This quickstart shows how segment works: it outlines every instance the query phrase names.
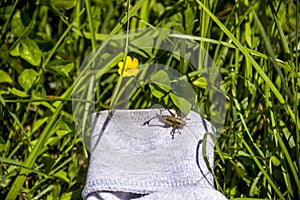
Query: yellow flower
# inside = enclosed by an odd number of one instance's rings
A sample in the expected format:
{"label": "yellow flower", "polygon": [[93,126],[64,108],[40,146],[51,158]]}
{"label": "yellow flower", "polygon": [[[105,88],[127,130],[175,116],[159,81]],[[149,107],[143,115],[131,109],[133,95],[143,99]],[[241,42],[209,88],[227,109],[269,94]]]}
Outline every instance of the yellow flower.
{"label": "yellow flower", "polygon": [[[126,59],[125,66],[124,65],[124,62],[119,62],[118,65],[119,67],[118,72],[121,76],[122,70],[123,72],[123,74],[124,77],[129,76],[133,76],[137,74],[139,70],[138,69],[139,62],[137,58],[133,58],[133,61],[132,58],[129,56],[127,56]],[[123,70],[123,66],[124,67],[125,67],[124,70],[124,72]]]}

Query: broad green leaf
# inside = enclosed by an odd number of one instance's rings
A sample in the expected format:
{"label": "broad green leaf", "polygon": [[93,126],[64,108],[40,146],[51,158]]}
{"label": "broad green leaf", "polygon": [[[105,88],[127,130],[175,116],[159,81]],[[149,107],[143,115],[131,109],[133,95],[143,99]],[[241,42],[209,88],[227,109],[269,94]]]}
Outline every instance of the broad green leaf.
{"label": "broad green leaf", "polygon": [[17,166],[23,164],[21,162],[16,160],[4,157],[0,156],[0,161],[7,164],[16,165]]}
{"label": "broad green leaf", "polygon": [[72,200],[73,194],[73,192],[69,192],[67,193],[63,193],[62,197],[60,198],[63,200]]}
{"label": "broad green leaf", "polygon": [[193,32],[193,23],[194,23],[198,20],[195,20],[195,14],[192,8],[190,7],[186,9],[184,13],[185,17],[185,23],[187,28],[186,29],[186,33],[187,35],[191,35],[193,34],[192,30]]}
{"label": "broad green leaf", "polygon": [[285,121],[280,120],[279,123],[279,124],[282,129],[282,131],[285,137],[286,141],[288,141],[289,145],[290,148],[294,148],[296,146],[296,142],[294,141],[294,137],[291,135],[293,135],[289,130],[284,122]]}
{"label": "broad green leaf", "polygon": [[41,88],[39,91],[34,90],[30,93],[32,94],[32,99],[42,99],[46,98],[46,92],[45,88]]}
{"label": "broad green leaf", "polygon": [[42,56],[42,52],[36,42],[28,38],[23,39],[10,53],[13,56],[19,56],[34,66],[39,66],[41,62]]}
{"label": "broad green leaf", "polygon": [[190,103],[194,102],[195,94],[195,93],[191,85],[185,78],[186,77],[181,77],[183,78],[178,78],[174,80],[171,81],[171,90],[173,94],[179,97],[184,97],[185,100],[190,102]]}
{"label": "broad green leaf", "polygon": [[170,99],[169,95],[167,95],[163,97],[163,101],[164,105],[168,105],[169,99]]}
{"label": "broad green leaf", "polygon": [[70,9],[76,5],[76,0],[38,0],[36,4],[44,5],[50,8],[55,14],[63,18],[64,20],[65,16],[60,10],[66,10]]}
{"label": "broad green leaf", "polygon": [[21,17],[21,13],[20,10],[16,10],[16,11],[11,21],[11,25],[12,33],[14,36],[19,37],[23,35],[25,30],[25,28],[22,21]]}
{"label": "broad green leaf", "polygon": [[3,137],[0,136],[0,144],[5,144],[6,143]]}
{"label": "broad green leaf", "polygon": [[77,175],[80,170],[81,166],[80,168],[79,159],[80,158],[76,157],[73,159],[73,161],[68,170],[68,177],[70,177],[70,179],[75,179]]}
{"label": "broad green leaf", "polygon": [[7,95],[8,92],[5,90],[0,89],[0,95]]}
{"label": "broad green leaf", "polygon": [[51,197],[54,199],[52,200],[59,199],[59,195],[61,192],[61,188],[60,184],[56,184],[53,191],[51,196],[49,195],[47,195],[47,197]]}
{"label": "broad green leaf", "polygon": [[60,12],[60,10],[54,6],[52,0],[37,0],[36,4],[40,5],[44,5],[50,8],[55,15],[62,17],[63,20],[64,16],[62,12]]}
{"label": "broad green leaf", "polygon": [[253,196],[259,194],[260,189],[259,189],[258,185],[257,185],[259,181],[262,176],[262,172],[259,172],[258,174],[252,183],[250,189],[250,193],[249,191],[250,196]]}
{"label": "broad green leaf", "polygon": [[60,119],[57,126],[58,130],[57,129],[56,134],[60,137],[62,137],[67,134],[72,132],[72,131],[68,124],[61,118]]}
{"label": "broad green leaf", "polygon": [[177,107],[179,110],[185,114],[188,114],[190,112],[192,105],[191,103],[184,98],[183,97],[179,97],[175,95],[172,93],[169,94],[169,95],[173,102]]}
{"label": "broad green leaf", "polygon": [[191,82],[193,83],[193,84],[198,87],[204,89],[206,89],[207,85],[206,79],[204,77],[200,77],[195,80]]}
{"label": "broad green leaf", "polygon": [[[5,151],[6,145],[6,143],[2,143],[1,141],[0,146],[0,152],[3,153],[1,152]],[[0,180],[0,186],[1,184],[2,180],[1,182]],[[3,139],[3,138],[2,137],[2,139]]]}
{"label": "broad green leaf", "polygon": [[160,88],[166,92],[169,92],[170,90],[171,85],[170,84],[170,80],[168,74],[163,70],[159,70],[159,71],[152,76],[151,75],[150,82],[150,83],[154,83],[155,84]]}
{"label": "broad green leaf", "polygon": [[16,44],[16,47],[10,51],[10,54],[13,56],[20,56],[21,55],[20,50],[21,52],[20,47],[21,43],[20,42],[17,46]]}
{"label": "broad green leaf", "polygon": [[273,155],[271,158],[272,159],[270,159],[274,166],[278,166],[282,163],[281,162],[277,157]]}
{"label": "broad green leaf", "polygon": [[240,156],[251,157],[251,155],[243,151],[238,151],[238,154],[236,155]]}
{"label": "broad green leaf", "polygon": [[[152,36],[146,36],[147,38],[147,40],[145,40],[145,37],[141,37],[135,38],[135,39],[131,41],[131,44],[136,46],[138,47],[143,46],[147,46],[151,47],[154,46],[154,38],[153,40]],[[142,50],[136,50],[137,52],[138,53],[143,56],[147,57],[144,52],[145,52],[149,55],[152,55],[152,49],[150,48],[146,48]]]}
{"label": "broad green leaf", "polygon": [[31,95],[31,99],[34,100],[40,100],[38,101],[33,101],[32,104],[38,106],[38,105],[42,105],[48,108],[53,112],[55,112],[55,109],[53,105],[46,101],[43,100],[46,98],[46,92],[44,88],[43,88],[41,89],[39,90],[41,91],[32,90]]}
{"label": "broad green leaf", "polygon": [[68,74],[74,67],[74,63],[72,62],[60,59],[57,59],[50,62],[49,63],[45,68],[49,71],[55,74],[60,75],[65,77],[69,77],[69,74]]}
{"label": "broad green leaf", "polygon": [[48,138],[46,142],[45,141],[45,146],[56,146],[59,142],[60,140],[61,142],[62,138],[58,136],[56,136]]}
{"label": "broad green leaf", "polygon": [[55,8],[59,9],[60,10],[67,10],[73,8],[76,4],[76,0],[50,0]]}
{"label": "broad green leaf", "polygon": [[149,84],[150,89],[152,94],[157,98],[159,99],[165,95],[167,94],[163,91],[159,90],[159,88],[156,88],[155,85]]}
{"label": "broad green leaf", "polygon": [[11,78],[5,71],[1,70],[0,71],[0,83],[6,82],[7,83],[12,83],[12,79]]}
{"label": "broad green leaf", "polygon": [[80,189],[76,189],[78,190],[74,190],[71,192],[67,192],[63,193],[61,197],[60,196],[60,200],[68,200],[77,199],[81,199],[82,197],[81,192],[83,191]]}
{"label": "broad green leaf", "polygon": [[56,172],[54,176],[59,178],[67,182],[68,184],[69,182],[69,178],[68,180],[67,173],[64,171],[58,171],[57,174]]}
{"label": "broad green leaf", "polygon": [[15,95],[21,97],[27,97],[28,96],[26,92],[18,90],[19,89],[13,88],[12,88],[10,92]]}
{"label": "broad green leaf", "polygon": [[49,118],[48,117],[44,117],[46,118],[39,119],[34,122],[31,132],[33,133],[41,127],[41,126],[47,122]]}
{"label": "broad green leaf", "polygon": [[1,6],[0,8],[1,18],[4,20],[8,20],[10,16],[13,11],[14,7],[13,5],[4,5],[6,6]]}
{"label": "broad green leaf", "polygon": [[163,4],[160,2],[156,2],[153,7],[153,11],[158,13],[159,15],[159,16],[163,14],[165,12],[165,8]]}
{"label": "broad green leaf", "polygon": [[246,41],[251,48],[252,46],[252,39],[251,37],[252,33],[251,26],[251,22],[247,21],[245,25],[245,37]]}
{"label": "broad green leaf", "polygon": [[38,74],[35,70],[31,69],[25,69],[20,75],[18,79],[18,81],[22,88],[27,91],[28,90],[31,88],[34,82],[38,75]]}

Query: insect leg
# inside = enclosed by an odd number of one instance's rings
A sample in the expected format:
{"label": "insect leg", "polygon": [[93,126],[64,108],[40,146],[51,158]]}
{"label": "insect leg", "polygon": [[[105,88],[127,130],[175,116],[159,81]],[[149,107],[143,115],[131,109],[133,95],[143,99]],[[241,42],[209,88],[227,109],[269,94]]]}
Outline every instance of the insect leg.
{"label": "insect leg", "polygon": [[174,138],[175,130],[176,128],[174,126],[172,130],[171,130],[170,134],[172,138],[173,141]]}
{"label": "insect leg", "polygon": [[170,114],[172,117],[176,117],[176,115],[168,109],[167,110]]}
{"label": "insect leg", "polygon": [[143,126],[147,124],[149,125],[149,122],[153,119],[157,117],[157,115],[151,118],[145,122],[144,121]]}

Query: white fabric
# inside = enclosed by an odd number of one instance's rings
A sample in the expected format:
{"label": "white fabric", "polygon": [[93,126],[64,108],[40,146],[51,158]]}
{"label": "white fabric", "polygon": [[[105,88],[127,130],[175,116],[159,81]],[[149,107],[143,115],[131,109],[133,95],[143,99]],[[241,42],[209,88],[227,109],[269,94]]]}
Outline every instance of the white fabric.
{"label": "white fabric", "polygon": [[[214,133],[214,129],[210,123],[202,118],[199,114],[192,112],[184,119],[187,124],[180,129],[175,130],[175,136],[173,140],[170,134],[173,128],[172,126],[166,127],[165,123],[156,118],[150,121],[149,125],[143,125],[145,121],[160,113],[159,109],[143,110],[118,110],[114,111],[108,117],[108,111],[104,111],[93,115],[93,119],[94,125],[91,140],[91,156],[87,179],[83,194],[84,199],[92,200],[96,199],[113,200],[139,199],[143,200],[166,199],[226,199],[223,195],[215,190],[213,186],[213,178],[206,165],[203,156],[205,153],[210,164],[210,168],[213,168],[213,157],[214,145],[212,139],[208,135],[206,140],[202,141],[206,132]],[[164,111],[162,115],[170,115],[168,111]],[[205,143],[206,149],[202,150]]]}

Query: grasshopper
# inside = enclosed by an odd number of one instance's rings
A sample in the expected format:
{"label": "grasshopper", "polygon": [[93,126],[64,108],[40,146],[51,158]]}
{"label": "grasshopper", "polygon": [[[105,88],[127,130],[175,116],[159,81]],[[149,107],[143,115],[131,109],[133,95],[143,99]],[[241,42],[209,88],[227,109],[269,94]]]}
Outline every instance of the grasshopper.
{"label": "grasshopper", "polygon": [[174,139],[174,135],[176,130],[178,130],[179,135],[180,133],[179,129],[186,125],[186,122],[180,117],[176,114],[175,114],[168,109],[167,109],[170,114],[171,115],[161,115],[155,114],[157,115],[151,118],[145,122],[144,122],[143,126],[147,124],[149,125],[149,123],[152,119],[157,118],[162,122],[165,123],[166,127],[172,126],[173,127],[170,133],[170,134],[172,137],[172,139]]}

